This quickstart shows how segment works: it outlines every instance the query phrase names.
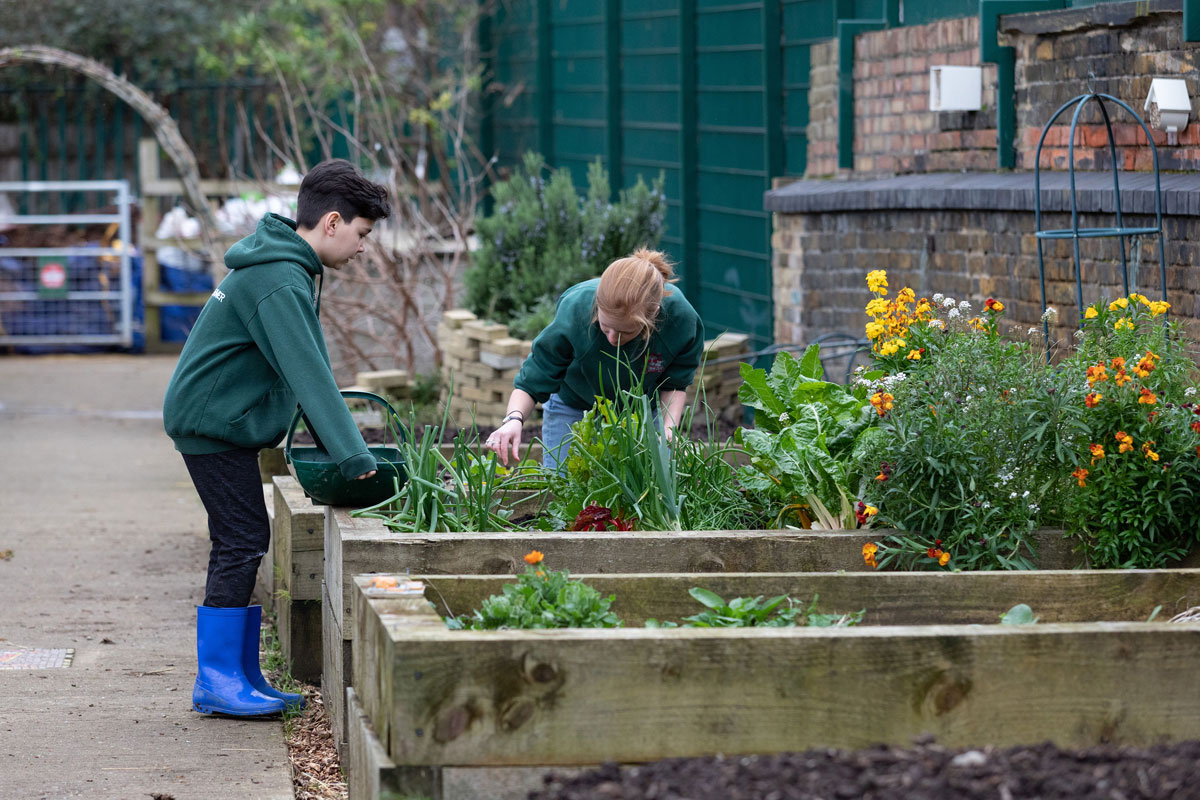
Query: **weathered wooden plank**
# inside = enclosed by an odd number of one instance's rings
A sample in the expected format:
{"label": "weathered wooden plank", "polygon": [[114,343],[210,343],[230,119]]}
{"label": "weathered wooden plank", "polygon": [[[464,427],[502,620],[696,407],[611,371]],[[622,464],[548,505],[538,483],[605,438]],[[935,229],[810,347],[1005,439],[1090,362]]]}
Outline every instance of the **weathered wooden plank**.
{"label": "weathered wooden plank", "polygon": [[[394,642],[396,660],[382,660],[376,680],[390,684],[394,699],[374,713],[363,697],[368,716],[389,715],[388,755],[400,766],[582,764],[605,760],[633,762],[680,756],[785,752],[819,746],[854,748],[880,743],[905,744],[926,733],[951,746],[1012,745],[1048,741],[1074,748],[1102,743],[1135,744],[1192,739],[1200,736],[1200,696],[1180,688],[1196,686],[1195,665],[1200,655],[1200,626],[1117,622],[1004,626],[931,626],[830,629],[584,630],[505,632],[452,632],[427,624],[402,624],[390,615],[369,614],[369,623]],[[413,616],[432,617],[427,609],[413,609]]]}
{"label": "weathered wooden plank", "polygon": [[289,664],[292,677],[310,683],[318,682],[322,671],[322,605],[320,600],[299,600],[279,598],[276,622],[281,652]]}
{"label": "weathered wooden plank", "polygon": [[[348,510],[330,509],[327,520],[325,583],[331,588],[335,611],[348,638],[353,636],[353,576],[360,574],[382,573],[508,575],[524,571],[522,556],[535,548],[550,556],[552,567],[578,573],[639,573],[796,572],[871,571],[862,561],[862,545],[890,534],[886,529],[837,532],[793,531],[625,532],[536,532],[403,535],[386,529],[378,520],[351,517]],[[1036,531],[1040,563],[1048,568],[1073,568],[1080,563],[1060,531]]]}
{"label": "weathered wooden plank", "polygon": [[[390,743],[390,718],[385,710],[394,704],[393,681],[378,670],[378,665],[398,665],[396,648],[392,635],[395,629],[425,629],[440,633],[447,630],[441,618],[432,612],[430,605],[422,596],[387,598],[368,600],[368,590],[357,591],[354,602],[358,616],[363,622],[357,625],[352,644],[352,676],[351,680],[370,719],[373,730],[384,744]],[[361,578],[362,584],[366,584],[370,579]],[[370,613],[364,612],[370,602]]]}
{"label": "weathered wooden plank", "polygon": [[297,602],[320,599],[320,588],[323,580],[324,562],[324,554],[322,550],[308,550],[291,553],[291,560],[286,587],[290,601]]}
{"label": "weathered wooden plank", "polygon": [[441,772],[440,768],[399,767],[389,758],[357,699],[353,688],[346,688],[346,704],[349,720],[348,758],[343,759],[343,770],[347,777],[349,800],[377,800],[384,797],[442,797]]}
{"label": "weathered wooden plank", "polygon": [[334,615],[328,587],[323,587],[322,618],[322,653],[321,694],[326,713],[330,721],[335,747],[340,757],[346,758],[345,746],[348,738],[345,692],[350,674],[350,642],[345,640],[340,625],[340,619]]}
{"label": "weathered wooden plank", "polygon": [[285,533],[289,536],[292,552],[309,551],[319,551],[323,549],[324,506],[316,505],[308,498],[297,480],[290,476],[279,476],[274,478],[275,492],[275,513],[282,521],[281,533]]}
{"label": "weathered wooden plank", "polygon": [[272,532],[272,536],[268,543],[267,552],[260,561],[257,572],[254,599],[266,609],[272,612],[275,610],[275,585],[274,536],[274,484],[268,481],[263,483],[264,502]]}
{"label": "weathered wooden plank", "polygon": [[[648,617],[676,621],[705,609],[687,593],[697,585],[724,597],[788,595],[805,608],[815,596],[819,596],[818,611],[825,613],[866,611],[864,625],[985,624],[997,623],[1000,615],[1018,603],[1027,603],[1042,622],[1146,621],[1159,605],[1164,619],[1200,604],[1200,569],[1178,570],[1084,570],[1008,572],[780,573],[577,575],[603,595],[616,595],[612,610],[630,626],[643,626]],[[439,613],[458,615],[476,609],[487,596],[500,593],[512,577],[417,575],[427,586],[426,596]]]}
{"label": "weathered wooden plank", "polygon": [[258,454],[258,461],[261,480],[265,484],[271,484],[273,476],[285,476],[290,474],[284,456],[283,447],[261,448]]}

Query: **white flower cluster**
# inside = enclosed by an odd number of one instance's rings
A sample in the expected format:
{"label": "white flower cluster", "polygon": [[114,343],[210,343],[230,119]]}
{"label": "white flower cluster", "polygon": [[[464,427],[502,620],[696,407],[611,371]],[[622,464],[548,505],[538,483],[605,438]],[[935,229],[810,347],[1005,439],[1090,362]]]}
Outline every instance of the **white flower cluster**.
{"label": "white flower cluster", "polygon": [[1041,319],[1044,323],[1057,317],[1058,311],[1052,306],[1048,306],[1042,314]]}
{"label": "white flower cluster", "polygon": [[932,297],[932,302],[935,304],[941,304],[945,298],[944,294],[939,293],[935,293]]}

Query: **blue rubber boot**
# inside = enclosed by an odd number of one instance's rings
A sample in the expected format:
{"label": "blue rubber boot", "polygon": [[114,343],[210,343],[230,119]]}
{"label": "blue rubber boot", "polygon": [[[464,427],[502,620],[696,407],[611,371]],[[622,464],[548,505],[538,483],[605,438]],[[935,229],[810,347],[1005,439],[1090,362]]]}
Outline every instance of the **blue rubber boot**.
{"label": "blue rubber boot", "polygon": [[197,637],[198,672],[193,691],[193,709],[200,713],[207,714],[218,713],[237,716],[255,716],[282,713],[285,704],[281,699],[265,695],[252,685],[243,664],[246,621],[249,611],[247,607],[224,608],[198,606]]}
{"label": "blue rubber boot", "polygon": [[303,710],[306,704],[303,694],[282,692],[270,686],[261,672],[259,655],[262,606],[248,606],[243,644],[243,668],[254,688],[264,695],[282,700],[290,711]]}

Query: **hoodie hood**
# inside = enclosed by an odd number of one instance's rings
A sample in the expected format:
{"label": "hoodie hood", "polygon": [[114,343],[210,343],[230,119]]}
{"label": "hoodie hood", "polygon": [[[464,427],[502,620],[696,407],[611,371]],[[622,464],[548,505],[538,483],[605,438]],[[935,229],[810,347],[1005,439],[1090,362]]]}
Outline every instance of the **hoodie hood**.
{"label": "hoodie hood", "polygon": [[314,250],[297,232],[297,223],[278,214],[268,213],[259,222],[255,232],[234,244],[227,252],[225,258],[226,266],[232,270],[243,269],[261,264],[285,261],[299,264],[309,273],[314,276],[323,274],[324,267]]}

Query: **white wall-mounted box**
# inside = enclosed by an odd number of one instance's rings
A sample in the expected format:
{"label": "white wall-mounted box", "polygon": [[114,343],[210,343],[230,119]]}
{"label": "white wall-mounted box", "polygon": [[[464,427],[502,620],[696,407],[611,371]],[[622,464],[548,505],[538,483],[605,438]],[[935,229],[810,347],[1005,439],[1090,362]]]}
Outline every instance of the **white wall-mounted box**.
{"label": "white wall-mounted box", "polygon": [[982,68],[969,66],[947,66],[930,66],[929,91],[930,111],[980,110],[982,106]]}

